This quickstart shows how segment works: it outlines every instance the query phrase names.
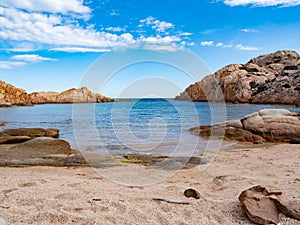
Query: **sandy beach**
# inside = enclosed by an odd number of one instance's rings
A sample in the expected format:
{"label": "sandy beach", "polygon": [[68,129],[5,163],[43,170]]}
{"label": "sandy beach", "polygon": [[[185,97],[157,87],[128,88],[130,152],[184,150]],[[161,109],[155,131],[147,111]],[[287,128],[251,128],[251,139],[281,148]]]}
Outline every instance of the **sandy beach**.
{"label": "sandy beach", "polygon": [[[129,176],[126,171],[135,170],[145,170],[145,166],[137,165],[129,165],[125,167],[115,167],[97,170],[87,167],[78,168],[72,167],[26,167],[20,168],[2,167],[0,171],[1,180],[0,189],[0,216],[9,224],[204,224],[252,224],[242,212],[238,198],[239,194],[244,190],[255,185],[261,185],[273,189],[282,191],[284,196],[291,200],[300,200],[300,149],[298,145],[282,144],[257,148],[242,147],[229,151],[220,151],[214,160],[204,171],[200,171],[199,166],[178,171],[171,177],[156,184],[145,186],[128,186],[115,183],[106,175],[117,169],[124,171],[124,177]],[[152,200],[153,197],[161,197],[169,199],[189,201],[190,205],[174,204]],[[186,188],[194,188],[200,192],[200,199],[187,198],[182,194]],[[300,222],[281,216],[281,224],[294,225]]]}

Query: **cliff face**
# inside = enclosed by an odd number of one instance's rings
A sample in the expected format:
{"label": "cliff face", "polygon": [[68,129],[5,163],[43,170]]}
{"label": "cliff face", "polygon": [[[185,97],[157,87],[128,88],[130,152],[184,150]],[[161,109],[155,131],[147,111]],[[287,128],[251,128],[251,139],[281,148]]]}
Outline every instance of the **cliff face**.
{"label": "cliff face", "polygon": [[214,73],[205,77],[204,79],[188,87],[185,91],[175,98],[177,100],[205,101],[214,101],[219,102],[224,99],[226,102],[239,103],[267,103],[290,104],[300,104],[300,57],[297,52],[291,51],[279,51],[274,53],[260,56],[252,59],[247,64],[237,64],[229,65]]}
{"label": "cliff face", "polygon": [[25,90],[18,88],[15,87],[0,80],[0,106],[22,105],[32,105],[31,100]]}
{"label": "cliff face", "polygon": [[13,86],[2,81],[0,81],[0,106],[23,105],[41,104],[54,103],[93,103],[110,102],[114,101],[110,98],[103,96],[99,94],[95,94],[90,91],[85,87],[78,89],[73,88],[66,91],[60,93],[56,92],[35,92],[28,95],[25,90],[17,88]]}

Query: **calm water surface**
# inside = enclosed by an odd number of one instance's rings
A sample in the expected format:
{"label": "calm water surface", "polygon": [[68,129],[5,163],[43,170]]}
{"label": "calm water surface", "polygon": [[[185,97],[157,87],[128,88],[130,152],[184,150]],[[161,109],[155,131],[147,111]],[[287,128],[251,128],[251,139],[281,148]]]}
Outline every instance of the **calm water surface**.
{"label": "calm water surface", "polygon": [[70,142],[73,148],[79,149],[83,151],[90,151],[102,153],[107,151],[118,153],[122,152],[167,153],[175,152],[179,155],[183,155],[188,154],[192,151],[199,152],[207,147],[207,142],[189,133],[189,128],[201,125],[206,125],[233,119],[237,119],[261,109],[270,108],[285,108],[292,111],[297,111],[297,107],[272,105],[224,104],[214,104],[185,102],[161,99],[142,99],[129,102],[123,102],[96,104],[57,104],[37,105],[33,107],[24,107],[0,108],[0,122],[8,122],[7,126],[0,129],[27,127],[60,128],[60,137]]}

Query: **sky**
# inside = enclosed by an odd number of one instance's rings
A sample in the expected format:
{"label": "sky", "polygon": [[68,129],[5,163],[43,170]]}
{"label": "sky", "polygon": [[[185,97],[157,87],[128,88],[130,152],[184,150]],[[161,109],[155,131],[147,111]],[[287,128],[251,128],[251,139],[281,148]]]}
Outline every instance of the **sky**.
{"label": "sky", "polygon": [[[0,0],[0,79],[24,89],[29,93],[36,91],[61,91],[74,87],[78,87],[90,67],[105,54],[110,54],[119,49],[143,47],[150,51],[161,52],[167,51],[174,52],[186,49],[198,56],[212,73],[228,64],[239,63],[245,63],[256,56],[286,49],[300,52],[300,21],[299,17],[300,9],[300,0],[162,0],[35,0]],[[196,81],[177,68],[159,63],[140,62],[118,70],[100,91],[102,94],[114,97],[137,97],[149,95],[153,86],[153,93],[165,97],[174,97],[179,92]],[[134,91],[121,92],[134,83],[133,87],[141,86]],[[146,80],[150,77],[160,78],[162,82],[158,80]],[[98,69],[101,77],[102,67]],[[115,64],[113,60],[107,64]],[[140,83],[143,78],[145,82]]]}

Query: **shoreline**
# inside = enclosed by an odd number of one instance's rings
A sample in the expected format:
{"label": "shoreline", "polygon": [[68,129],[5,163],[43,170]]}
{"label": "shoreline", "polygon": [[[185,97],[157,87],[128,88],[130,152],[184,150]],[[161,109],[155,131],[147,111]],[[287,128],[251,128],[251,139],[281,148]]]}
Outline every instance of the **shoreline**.
{"label": "shoreline", "polygon": [[[211,164],[204,170],[200,172],[200,166],[179,170],[173,175],[159,183],[148,186],[125,186],[111,182],[109,176],[115,169],[115,167],[95,170],[89,167],[82,168],[66,167],[32,167],[18,168],[2,167],[0,171],[2,180],[0,187],[0,195],[2,200],[0,206],[0,216],[9,224],[45,224],[49,223],[64,224],[82,223],[87,224],[99,223],[112,224],[133,224],[142,223],[161,224],[166,222],[180,224],[252,224],[242,212],[237,196],[245,189],[256,185],[261,185],[282,191],[290,200],[300,199],[300,154],[296,153],[300,151],[298,145],[284,144],[249,149],[241,148],[228,151],[221,150]],[[191,205],[179,205],[153,201],[152,198],[158,196],[171,199],[179,199],[189,201]],[[146,171],[146,167],[139,165],[130,165],[123,167],[123,179],[130,178],[130,171]],[[199,200],[186,198],[182,192],[188,188],[194,188],[199,191],[201,196]],[[300,224],[300,222],[281,216],[282,224],[290,225]]]}

